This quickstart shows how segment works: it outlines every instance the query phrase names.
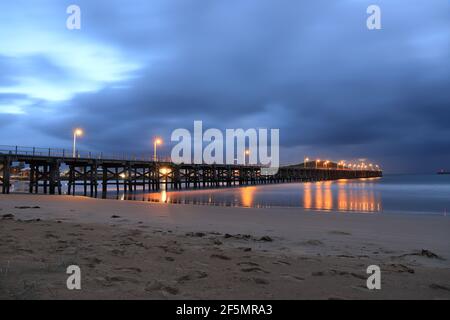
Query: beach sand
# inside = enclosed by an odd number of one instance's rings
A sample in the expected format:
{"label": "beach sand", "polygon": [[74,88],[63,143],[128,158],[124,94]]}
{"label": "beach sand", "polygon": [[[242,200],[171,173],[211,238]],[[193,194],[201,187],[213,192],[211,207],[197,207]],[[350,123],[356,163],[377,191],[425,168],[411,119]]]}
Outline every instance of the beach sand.
{"label": "beach sand", "polygon": [[[10,194],[0,196],[0,299],[450,299],[450,217],[433,215],[366,214],[304,211],[300,208],[240,208],[167,204],[133,201],[102,200],[83,197]],[[378,265],[381,269],[381,290],[369,290],[366,286],[367,275],[366,270],[369,265]],[[78,265],[81,269],[81,290],[68,290],[66,268],[70,265]]]}

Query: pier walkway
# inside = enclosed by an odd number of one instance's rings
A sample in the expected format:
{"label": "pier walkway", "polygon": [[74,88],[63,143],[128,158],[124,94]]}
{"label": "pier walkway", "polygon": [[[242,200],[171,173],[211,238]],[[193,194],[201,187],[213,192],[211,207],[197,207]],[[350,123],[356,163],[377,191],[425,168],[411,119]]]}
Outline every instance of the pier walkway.
{"label": "pier walkway", "polygon": [[46,149],[40,148],[0,146],[0,189],[2,193],[9,193],[11,188],[11,182],[14,178],[11,173],[13,163],[22,162],[30,167],[25,177],[29,182],[29,193],[62,194],[61,181],[68,181],[68,194],[75,194],[75,186],[81,186],[82,194],[96,197],[99,192],[106,197],[106,192],[112,188],[118,191],[132,192],[138,189],[142,191],[159,191],[164,184],[165,190],[175,190],[203,188],[218,188],[236,186],[255,185],[281,183],[381,177],[383,172],[378,169],[351,169],[329,161],[325,167],[313,161],[296,165],[280,167],[278,173],[274,175],[262,175],[262,166],[252,165],[204,164],[178,164],[160,159],[156,160],[143,156],[139,158],[133,156],[84,153],[73,157],[72,153],[62,149]]}

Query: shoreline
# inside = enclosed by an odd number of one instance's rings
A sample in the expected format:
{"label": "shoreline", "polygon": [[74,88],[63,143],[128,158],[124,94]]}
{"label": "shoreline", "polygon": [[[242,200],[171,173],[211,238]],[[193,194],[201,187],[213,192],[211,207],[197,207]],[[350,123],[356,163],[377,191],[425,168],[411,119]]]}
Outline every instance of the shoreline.
{"label": "shoreline", "polygon": [[[450,299],[450,218],[437,215],[405,215],[370,213],[307,211],[300,208],[265,208],[227,207],[149,202],[96,199],[80,196],[60,196],[11,194],[0,196],[0,227],[3,240],[0,246],[0,261],[10,261],[16,268],[6,277],[0,273],[0,298],[6,299],[23,298],[85,298],[194,299],[222,298],[227,299],[402,299],[417,298]],[[66,290],[63,266],[66,260],[75,260],[86,273],[86,289],[76,292]],[[372,264],[380,265],[382,272],[382,290],[370,291],[365,286],[367,277],[366,268]],[[20,296],[24,278],[35,283],[28,296]],[[134,270],[122,271],[132,265]],[[46,282],[51,283],[51,289],[46,288]],[[12,213],[11,218],[1,218]],[[40,265],[44,259],[46,266]]]}
{"label": "shoreline", "polygon": [[[395,210],[366,212],[355,210],[345,210],[341,209],[337,210],[331,209],[327,209],[305,208],[301,206],[254,206],[232,205],[222,205],[216,204],[184,202],[185,203],[177,202],[171,202],[153,201],[149,199],[136,200],[132,199],[119,199],[96,197],[85,196],[80,194],[74,195],[69,195],[65,194],[61,195],[31,194],[28,192],[12,192],[7,195],[20,195],[49,196],[53,196],[57,197],[62,196],[87,198],[91,199],[132,202],[153,203],[157,204],[198,206],[217,207],[251,209],[266,209],[275,210],[279,209],[288,210],[290,209],[295,210],[299,210],[305,213],[322,213],[366,215],[369,214],[377,215],[402,216],[437,216],[450,217],[450,212],[445,212],[441,213],[434,211],[417,211]],[[200,192],[204,190],[210,191],[213,190],[221,191],[223,189],[203,189],[201,190],[196,189],[192,190],[183,190],[179,191],[175,190],[167,191],[168,193],[173,192],[198,191]],[[156,192],[132,193],[133,195],[158,194],[162,191],[154,191]],[[237,188],[241,188],[246,186],[240,187],[230,187],[226,189]]]}

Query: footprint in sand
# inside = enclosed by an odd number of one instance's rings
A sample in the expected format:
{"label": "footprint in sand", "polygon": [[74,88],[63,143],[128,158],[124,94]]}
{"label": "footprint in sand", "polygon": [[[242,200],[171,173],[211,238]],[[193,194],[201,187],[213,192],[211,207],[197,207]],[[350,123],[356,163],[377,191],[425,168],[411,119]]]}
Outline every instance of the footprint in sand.
{"label": "footprint in sand", "polygon": [[415,252],[403,254],[398,256],[394,256],[393,258],[400,258],[410,256],[420,256],[428,258],[441,260],[445,260],[444,258],[431,251],[425,249],[421,249],[423,250]]}
{"label": "footprint in sand", "polygon": [[279,264],[288,265],[292,265],[290,263],[285,261],[279,260],[275,262],[272,263],[275,264]]}
{"label": "footprint in sand", "polygon": [[257,266],[259,266],[259,264],[252,262],[240,262],[236,264],[240,266],[242,265]]}
{"label": "footprint in sand", "polygon": [[157,291],[165,293],[168,293],[172,295],[176,295],[180,292],[178,288],[176,287],[167,285],[157,280],[153,280],[149,282],[148,282],[145,287],[145,291],[149,291],[149,292],[153,291]]}
{"label": "footprint in sand", "polygon": [[117,276],[106,276],[106,281],[110,283],[113,282],[128,282],[135,283],[135,284],[139,283],[139,281],[135,279],[127,277]]}
{"label": "footprint in sand", "polygon": [[428,286],[432,289],[442,290],[446,291],[450,291],[450,287],[449,287],[442,285],[433,283]]}
{"label": "footprint in sand", "polygon": [[66,235],[73,236],[83,236],[83,233],[69,233]]}
{"label": "footprint in sand", "polygon": [[303,281],[306,279],[304,278],[299,276],[288,274],[283,274],[282,277],[288,279],[293,279],[299,281]]}
{"label": "footprint in sand", "polygon": [[258,267],[251,267],[249,268],[244,268],[240,270],[243,272],[252,272],[267,273],[265,274],[271,273]]}
{"label": "footprint in sand", "polygon": [[366,276],[365,275],[361,275],[353,272],[344,271],[340,270],[332,269],[331,270],[324,272],[326,271],[313,272],[312,275],[313,276],[337,275],[340,276],[351,276],[362,280],[366,280]]}
{"label": "footprint in sand", "polygon": [[87,258],[83,258],[88,262],[87,266],[91,268],[95,268],[94,267],[102,262],[102,260],[96,257],[85,257]]}
{"label": "footprint in sand", "polygon": [[269,281],[265,279],[259,278],[252,278],[252,279],[256,284],[265,285],[269,284]]}
{"label": "footprint in sand", "polygon": [[174,247],[166,246],[162,245],[157,247],[164,250],[164,252],[174,254],[182,254],[185,250],[182,248],[178,247]]}
{"label": "footprint in sand", "polygon": [[189,281],[194,280],[202,279],[207,277],[208,275],[206,272],[198,270],[196,270],[188,274],[178,278],[177,281],[178,282],[180,283]]}
{"label": "footprint in sand", "polygon": [[414,274],[415,272],[415,270],[405,265],[401,264],[389,264],[385,270],[388,271],[402,273],[406,272],[409,273]]}
{"label": "footprint in sand", "polygon": [[50,232],[46,232],[45,237],[45,238],[50,239],[50,238],[59,239],[59,236],[56,235]]}
{"label": "footprint in sand", "polygon": [[227,256],[219,254],[213,254],[209,257],[212,258],[214,258],[224,260],[231,260],[231,258]]}
{"label": "footprint in sand", "polygon": [[323,245],[323,242],[319,240],[317,240],[311,239],[313,240],[308,240],[302,243],[302,244],[307,245],[315,246],[319,246]]}
{"label": "footprint in sand", "polygon": [[333,231],[329,231],[329,234],[342,235],[351,235],[351,233],[343,231],[335,230],[331,230]]}
{"label": "footprint in sand", "polygon": [[202,237],[206,236],[206,234],[202,232],[189,232],[185,234],[186,236],[193,237]]}
{"label": "footprint in sand", "polygon": [[119,268],[115,268],[115,270],[123,272],[136,273],[140,273],[143,271],[140,268],[136,267],[121,267]]}
{"label": "footprint in sand", "polygon": [[125,250],[121,249],[115,249],[111,250],[111,253],[116,256],[120,256],[118,255],[123,256],[125,254]]}

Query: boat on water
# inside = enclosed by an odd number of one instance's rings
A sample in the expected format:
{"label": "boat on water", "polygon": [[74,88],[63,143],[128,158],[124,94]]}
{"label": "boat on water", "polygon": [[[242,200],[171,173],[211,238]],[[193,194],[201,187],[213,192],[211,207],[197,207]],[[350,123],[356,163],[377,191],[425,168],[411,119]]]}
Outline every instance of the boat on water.
{"label": "boat on water", "polygon": [[438,171],[437,174],[443,175],[446,174],[450,174],[450,171],[442,169]]}

